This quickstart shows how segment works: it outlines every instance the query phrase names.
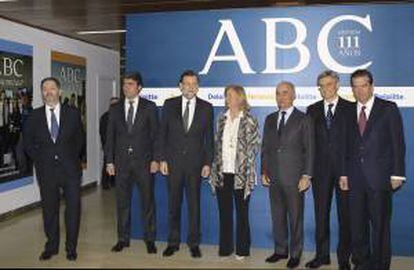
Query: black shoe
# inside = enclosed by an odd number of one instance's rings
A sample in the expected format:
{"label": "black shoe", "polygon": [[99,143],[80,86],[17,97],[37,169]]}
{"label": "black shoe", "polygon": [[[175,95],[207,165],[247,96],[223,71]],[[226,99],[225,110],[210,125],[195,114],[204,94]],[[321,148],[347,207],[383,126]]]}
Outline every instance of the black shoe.
{"label": "black shoe", "polygon": [[172,256],[175,252],[179,250],[179,247],[177,246],[167,246],[167,247],[163,252],[163,256],[166,257]]}
{"label": "black shoe", "polygon": [[120,242],[115,243],[117,244],[113,246],[111,250],[113,252],[119,252],[123,250],[125,248],[130,246],[129,243],[127,243],[119,241]]}
{"label": "black shoe", "polygon": [[220,252],[219,250],[219,254],[218,252],[219,257],[227,257],[233,254],[233,252]]}
{"label": "black shoe", "polygon": [[268,263],[275,263],[280,260],[283,259],[287,259],[288,257],[288,255],[277,254],[276,252],[274,253],[265,260]]}
{"label": "black shoe", "polygon": [[351,267],[349,263],[345,263],[343,264],[339,264],[339,270],[351,270]]}
{"label": "black shoe", "polygon": [[330,258],[328,257],[321,258],[315,257],[314,259],[306,263],[305,266],[307,268],[318,268],[323,265],[329,265],[330,263]]}
{"label": "black shoe", "polygon": [[42,261],[48,260],[52,258],[51,257],[58,254],[58,252],[56,251],[52,251],[44,250],[39,257],[39,260]]}
{"label": "black shoe", "polygon": [[150,254],[155,254],[157,253],[157,249],[154,242],[152,241],[147,241],[149,242],[144,242],[146,243],[147,253]]}
{"label": "black shoe", "polygon": [[76,251],[68,251],[66,256],[67,260],[72,261],[76,261],[77,257],[77,255]]}
{"label": "black shoe", "polygon": [[287,267],[291,269],[296,268],[298,266],[299,266],[300,263],[300,259],[298,258],[290,258],[287,264]]}
{"label": "black shoe", "polygon": [[194,246],[196,247],[191,247],[190,249],[191,257],[196,258],[198,258],[202,257],[202,256],[199,246]]}

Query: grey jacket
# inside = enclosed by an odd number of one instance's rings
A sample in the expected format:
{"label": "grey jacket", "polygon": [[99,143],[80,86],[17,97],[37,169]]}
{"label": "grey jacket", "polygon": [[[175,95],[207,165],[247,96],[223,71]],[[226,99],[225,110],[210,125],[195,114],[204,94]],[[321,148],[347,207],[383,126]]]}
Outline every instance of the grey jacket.
{"label": "grey jacket", "polygon": [[297,185],[301,176],[304,175],[313,176],[314,150],[314,131],[312,119],[294,107],[294,110],[287,121],[281,137],[278,136],[277,129],[278,111],[267,116],[264,127],[262,147],[261,166],[262,173],[268,176],[272,183],[278,182],[278,183],[286,186]]}

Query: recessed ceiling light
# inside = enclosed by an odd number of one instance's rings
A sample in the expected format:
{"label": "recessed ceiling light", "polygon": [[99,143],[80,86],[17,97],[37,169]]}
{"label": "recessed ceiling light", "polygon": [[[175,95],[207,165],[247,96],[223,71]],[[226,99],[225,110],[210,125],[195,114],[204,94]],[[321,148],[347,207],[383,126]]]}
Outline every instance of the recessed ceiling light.
{"label": "recessed ceiling light", "polygon": [[126,31],[127,30],[119,29],[117,30],[104,30],[88,31],[80,31],[76,32],[77,34],[81,35],[85,35],[102,34],[112,34],[125,33]]}

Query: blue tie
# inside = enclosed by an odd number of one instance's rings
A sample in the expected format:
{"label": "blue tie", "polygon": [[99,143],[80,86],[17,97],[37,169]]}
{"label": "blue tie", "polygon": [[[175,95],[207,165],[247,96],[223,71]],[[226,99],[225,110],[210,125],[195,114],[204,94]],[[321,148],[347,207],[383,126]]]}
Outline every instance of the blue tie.
{"label": "blue tie", "polygon": [[54,108],[52,108],[51,110],[50,108],[51,114],[51,137],[55,143],[58,136],[59,132],[59,126],[57,121],[56,116],[54,112]]}
{"label": "blue tie", "polygon": [[332,108],[334,104],[332,104],[332,103],[328,105],[328,108],[326,118],[326,123],[328,131],[330,129],[332,124],[333,116]]}

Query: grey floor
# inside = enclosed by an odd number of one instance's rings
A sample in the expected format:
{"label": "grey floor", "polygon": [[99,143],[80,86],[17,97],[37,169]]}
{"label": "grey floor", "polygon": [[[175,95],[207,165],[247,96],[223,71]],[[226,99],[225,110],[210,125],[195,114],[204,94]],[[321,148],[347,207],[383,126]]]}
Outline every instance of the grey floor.
{"label": "grey floor", "polygon": [[[0,223],[0,268],[27,267],[42,267],[119,268],[236,268],[262,268],[285,269],[286,260],[275,264],[268,264],[263,261],[273,250],[253,249],[250,257],[238,262],[234,257],[223,258],[217,257],[217,246],[201,246],[203,257],[199,259],[191,259],[187,245],[181,245],[180,251],[170,258],[163,258],[161,254],[166,245],[162,242],[157,243],[158,254],[148,256],[143,242],[138,240],[132,241],[131,247],[120,253],[110,253],[110,248],[116,241],[115,202],[114,191],[103,191],[98,187],[83,193],[82,202],[82,217],[78,251],[78,260],[74,262],[68,262],[65,257],[64,246],[64,240],[62,240],[60,253],[47,262],[39,262],[38,257],[42,250],[45,239],[43,234],[41,213],[40,208],[15,216]],[[414,257],[393,257],[392,270],[411,270],[414,266]],[[304,269],[304,263],[314,255],[306,252],[302,258],[301,266],[297,269]],[[319,269],[337,269],[335,259],[331,265]],[[64,226],[61,226],[61,239],[65,239]],[[63,221],[63,216],[61,216],[61,225]],[[335,258],[334,253],[331,258]]]}

